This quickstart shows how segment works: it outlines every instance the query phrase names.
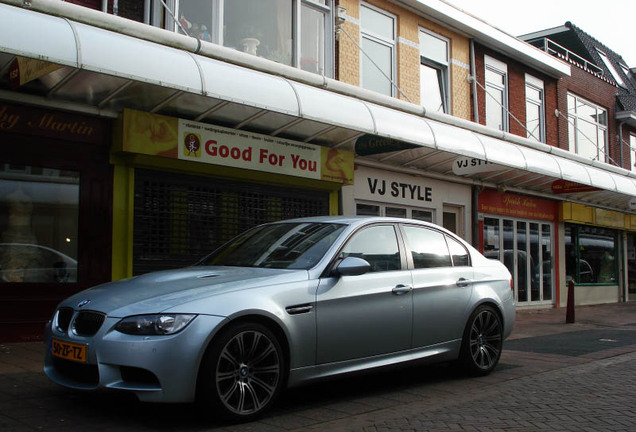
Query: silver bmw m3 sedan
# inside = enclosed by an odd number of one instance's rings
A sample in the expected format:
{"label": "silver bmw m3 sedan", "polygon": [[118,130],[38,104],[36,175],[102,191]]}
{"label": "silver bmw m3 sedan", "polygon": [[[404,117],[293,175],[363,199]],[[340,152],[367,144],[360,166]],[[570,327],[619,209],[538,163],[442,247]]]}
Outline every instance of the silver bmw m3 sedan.
{"label": "silver bmw m3 sedan", "polygon": [[282,389],[317,379],[410,361],[458,361],[471,375],[488,375],[498,364],[504,340],[514,327],[515,309],[510,273],[500,261],[489,260],[457,236],[433,224],[404,219],[339,216],[289,220],[257,226],[232,240],[190,268],[156,272],[91,288],[61,302],[47,326],[45,372],[52,381],[73,389],[90,390],[106,388],[132,392],[143,402],[189,402],[197,400],[234,420],[249,421],[270,408]]}

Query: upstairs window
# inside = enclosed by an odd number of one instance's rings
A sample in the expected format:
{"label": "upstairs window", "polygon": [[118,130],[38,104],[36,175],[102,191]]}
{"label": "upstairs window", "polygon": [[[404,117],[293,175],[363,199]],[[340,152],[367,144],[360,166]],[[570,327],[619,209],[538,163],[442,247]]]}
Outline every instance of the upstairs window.
{"label": "upstairs window", "polygon": [[485,80],[486,94],[485,98],[486,118],[486,126],[504,131],[508,131],[508,78],[507,65],[491,57],[485,56]]}
{"label": "upstairs window", "polygon": [[597,49],[597,51],[605,65],[618,85],[622,87],[626,87],[625,83],[621,75],[615,67],[607,55],[607,54],[602,51]]}
{"label": "upstairs window", "polygon": [[545,131],[545,112],[544,89],[543,81],[526,74],[525,95],[526,93],[526,120],[527,138],[541,142],[546,142]]}
{"label": "upstairs window", "polygon": [[332,36],[333,32],[331,15],[332,0],[210,0],[202,1],[170,0],[165,4],[176,13],[177,23],[170,15],[168,19],[169,27],[180,33],[186,32],[191,36],[281,63],[303,69],[310,72],[332,76],[333,63]]}
{"label": "upstairs window", "polygon": [[362,49],[361,58],[361,86],[366,89],[374,91],[390,96],[395,96],[393,83],[396,76],[395,56],[396,48],[396,17],[368,4],[361,4],[360,13],[361,45]]}
{"label": "upstairs window", "polygon": [[420,58],[420,104],[428,110],[447,113],[449,112],[448,107],[448,87],[449,80],[448,76],[449,66],[449,43],[447,39],[420,29],[419,34]]}
{"label": "upstairs window", "polygon": [[591,159],[606,161],[605,155],[605,151],[607,144],[607,111],[601,107],[572,94],[567,95],[568,105],[568,128],[569,150],[581,156]]}

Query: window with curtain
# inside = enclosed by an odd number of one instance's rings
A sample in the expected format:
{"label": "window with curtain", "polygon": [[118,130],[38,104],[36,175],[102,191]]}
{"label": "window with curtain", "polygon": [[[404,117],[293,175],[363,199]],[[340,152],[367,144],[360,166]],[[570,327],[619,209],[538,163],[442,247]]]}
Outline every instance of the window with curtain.
{"label": "window with curtain", "polygon": [[174,30],[181,33],[186,32],[191,36],[284,64],[300,68],[310,72],[332,76],[333,63],[331,59],[333,55],[332,0],[214,0],[200,1],[172,0],[176,17],[178,22],[169,17],[168,21],[172,23]]}
{"label": "window with curtain", "polygon": [[420,56],[420,104],[429,110],[448,113],[448,92],[449,50],[449,44],[448,40],[442,37],[420,29],[419,34]]}
{"label": "window with curtain", "polygon": [[541,142],[546,142],[545,133],[545,114],[544,91],[543,81],[526,74],[525,92],[526,100],[526,120],[527,138]]}
{"label": "window with curtain", "polygon": [[396,19],[393,15],[367,4],[361,4],[360,13],[361,45],[362,49],[361,58],[361,86],[366,89],[374,91],[393,97],[395,93],[393,82],[396,76],[395,58],[396,44],[396,31],[395,27]]}
{"label": "window with curtain", "polygon": [[505,131],[508,131],[508,80],[507,65],[491,57],[485,56],[485,82],[486,94],[485,98],[486,116],[486,126]]}
{"label": "window with curtain", "polygon": [[572,94],[568,94],[567,98],[568,104],[568,128],[569,150],[581,156],[595,160],[606,161],[607,131],[607,111],[603,108]]}

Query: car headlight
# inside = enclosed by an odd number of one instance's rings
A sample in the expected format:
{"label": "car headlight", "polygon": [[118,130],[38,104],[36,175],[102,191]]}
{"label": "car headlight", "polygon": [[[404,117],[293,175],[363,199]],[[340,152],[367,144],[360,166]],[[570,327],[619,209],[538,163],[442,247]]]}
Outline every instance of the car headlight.
{"label": "car headlight", "polygon": [[127,317],[118,322],[115,326],[115,330],[130,335],[169,335],[174,334],[182,330],[197,316],[193,314],[157,314],[155,315],[140,315]]}

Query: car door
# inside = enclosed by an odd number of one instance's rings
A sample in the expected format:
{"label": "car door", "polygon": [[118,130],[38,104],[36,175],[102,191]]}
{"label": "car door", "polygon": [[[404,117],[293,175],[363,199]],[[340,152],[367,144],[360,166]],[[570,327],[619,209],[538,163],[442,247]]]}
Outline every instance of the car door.
{"label": "car door", "polygon": [[413,299],[414,310],[413,325],[413,348],[428,346],[461,338],[466,322],[467,309],[472,293],[473,270],[470,266],[469,254],[465,247],[459,242],[447,234],[429,227],[410,225],[404,225],[403,230],[407,246],[410,250],[409,263],[412,267]]}
{"label": "car door", "polygon": [[405,259],[395,226],[391,224],[379,224],[363,228],[352,235],[341,250],[339,257],[344,258],[348,256],[359,257],[368,261],[371,266],[370,271],[362,275],[350,276],[327,277],[321,280],[317,295],[316,311],[317,321],[317,363],[321,364],[367,357],[408,349],[411,343],[412,307],[411,275],[407,268]]}

